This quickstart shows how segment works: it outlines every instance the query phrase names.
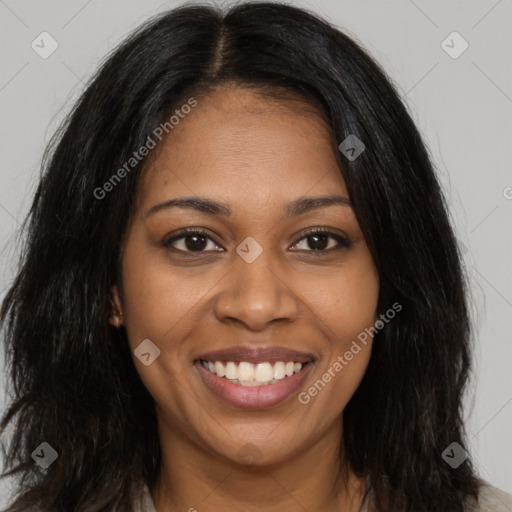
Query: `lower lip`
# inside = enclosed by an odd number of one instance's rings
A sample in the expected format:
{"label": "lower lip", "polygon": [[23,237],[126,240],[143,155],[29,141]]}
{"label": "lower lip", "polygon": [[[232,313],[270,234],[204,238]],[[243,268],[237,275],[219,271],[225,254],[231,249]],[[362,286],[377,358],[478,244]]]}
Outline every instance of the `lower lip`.
{"label": "lower lip", "polygon": [[259,386],[249,387],[236,384],[229,381],[225,378],[212,373],[202,365],[198,359],[194,364],[203,381],[211,391],[228,404],[238,408],[247,409],[255,409],[272,407],[282,402],[292,395],[300,386],[313,364],[310,362],[304,365],[300,372],[289,377],[285,377],[277,383]]}

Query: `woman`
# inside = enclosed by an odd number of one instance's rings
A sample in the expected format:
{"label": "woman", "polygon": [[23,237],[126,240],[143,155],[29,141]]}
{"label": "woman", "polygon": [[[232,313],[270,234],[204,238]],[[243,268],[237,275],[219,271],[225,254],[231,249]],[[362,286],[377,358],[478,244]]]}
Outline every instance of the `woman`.
{"label": "woman", "polygon": [[78,511],[278,510],[415,511],[509,510],[511,497],[480,480],[465,449],[462,398],[470,366],[470,331],[464,277],[445,203],[420,135],[382,70],[356,43],[318,17],[294,7],[269,2],[236,5],[225,14],[208,6],[185,6],[163,14],[139,29],[110,56],[84,93],[50,149],[28,220],[28,235],[19,272],[3,303],[2,316],[14,395],[1,426],[15,425],[5,473],[23,477],[18,493],[7,512],[27,510]]}

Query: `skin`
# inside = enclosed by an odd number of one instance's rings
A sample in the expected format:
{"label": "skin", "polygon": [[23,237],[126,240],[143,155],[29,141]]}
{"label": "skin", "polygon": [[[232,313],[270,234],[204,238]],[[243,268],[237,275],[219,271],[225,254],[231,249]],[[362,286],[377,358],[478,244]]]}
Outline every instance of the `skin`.
{"label": "skin", "polygon": [[[249,511],[360,510],[365,483],[350,472],[340,477],[343,458],[341,447],[343,410],[362,379],[370,357],[372,340],[307,404],[301,404],[295,394],[276,406],[260,410],[241,410],[224,403],[206,387],[192,362],[202,353],[235,345],[260,346],[282,346],[312,353],[316,362],[299,391],[307,391],[349,348],[360,332],[374,324],[379,290],[378,274],[351,205],[324,206],[293,217],[285,216],[285,204],[304,196],[340,195],[349,198],[327,127],[311,107],[298,101],[273,101],[241,87],[224,86],[208,96],[198,97],[198,104],[159,145],[140,185],[139,200],[122,249],[122,286],[113,288],[113,300],[121,315],[110,318],[113,325],[125,324],[132,352],[145,338],[153,341],[162,352],[149,367],[133,357],[138,373],[156,403],[163,462],[157,486],[151,490],[157,511]],[[230,206],[232,216],[214,215],[187,208],[164,209],[148,215],[149,208],[173,197],[207,196]],[[333,238],[326,238],[323,252],[313,249],[321,244],[302,233],[310,227],[323,227],[352,241],[350,248],[343,247]],[[213,240],[200,238],[201,249],[190,249],[191,237],[175,240],[170,248],[163,245],[179,228],[201,227]],[[250,265],[236,253],[236,247],[250,235],[264,250]],[[251,464],[240,458],[249,446],[257,454]]]}

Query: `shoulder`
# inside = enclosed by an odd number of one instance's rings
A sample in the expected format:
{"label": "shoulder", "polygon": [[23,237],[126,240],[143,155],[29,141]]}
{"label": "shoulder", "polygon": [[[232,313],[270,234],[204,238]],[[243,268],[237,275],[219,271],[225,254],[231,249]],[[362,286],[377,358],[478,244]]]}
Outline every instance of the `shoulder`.
{"label": "shoulder", "polygon": [[497,488],[487,483],[483,483],[479,491],[478,506],[472,508],[468,508],[468,512],[512,512],[512,495]]}
{"label": "shoulder", "polygon": [[[483,481],[479,489],[478,504],[473,501],[467,503],[464,509],[464,512],[512,512],[512,495],[491,485]],[[373,495],[371,488],[365,498],[360,512],[375,512],[375,506],[372,501]]]}

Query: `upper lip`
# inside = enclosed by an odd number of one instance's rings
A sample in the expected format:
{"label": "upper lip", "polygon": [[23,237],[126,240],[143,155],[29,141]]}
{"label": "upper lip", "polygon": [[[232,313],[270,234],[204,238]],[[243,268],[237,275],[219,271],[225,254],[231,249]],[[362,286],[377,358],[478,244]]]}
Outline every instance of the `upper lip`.
{"label": "upper lip", "polygon": [[308,353],[276,346],[262,347],[235,346],[208,352],[199,355],[195,360],[218,361],[240,361],[249,362],[255,364],[261,362],[265,362],[274,363],[278,361],[288,362],[290,361],[304,363],[314,360],[314,357]]}

